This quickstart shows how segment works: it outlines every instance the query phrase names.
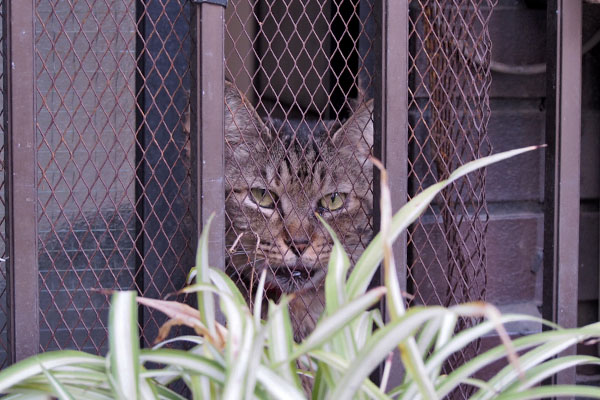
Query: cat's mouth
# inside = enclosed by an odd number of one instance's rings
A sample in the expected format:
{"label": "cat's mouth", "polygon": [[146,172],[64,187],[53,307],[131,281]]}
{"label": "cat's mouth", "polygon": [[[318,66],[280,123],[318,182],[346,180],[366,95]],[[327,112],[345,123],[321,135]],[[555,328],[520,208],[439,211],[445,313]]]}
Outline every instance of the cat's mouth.
{"label": "cat's mouth", "polygon": [[318,287],[325,275],[323,269],[319,268],[308,268],[302,265],[298,265],[294,267],[283,266],[275,269],[275,278],[278,284],[283,288],[287,288],[291,289],[284,292],[293,292],[313,289]]}
{"label": "cat's mouth", "polygon": [[303,265],[291,266],[282,266],[267,268],[265,284],[265,291],[268,298],[278,300],[281,295],[285,293],[300,293],[319,288],[325,276],[325,270],[321,268],[310,268]]}
{"label": "cat's mouth", "polygon": [[321,288],[326,275],[326,269],[319,265],[305,264],[299,261],[295,265],[269,264],[264,260],[260,260],[254,263],[249,263],[238,266],[232,261],[234,260],[229,258],[227,272],[235,280],[239,280],[238,287],[243,288],[247,295],[251,297],[255,296],[260,277],[263,271],[266,271],[264,290],[267,298],[277,301],[284,294],[296,293],[300,295],[305,292],[317,290]]}

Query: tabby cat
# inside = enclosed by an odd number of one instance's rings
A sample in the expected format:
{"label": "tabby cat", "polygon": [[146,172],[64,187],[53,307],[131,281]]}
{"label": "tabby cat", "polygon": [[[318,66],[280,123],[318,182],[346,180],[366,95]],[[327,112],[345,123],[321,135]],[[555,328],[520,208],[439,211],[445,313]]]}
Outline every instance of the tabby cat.
{"label": "tabby cat", "polygon": [[369,159],[373,138],[372,100],[355,108],[353,115],[342,124],[302,121],[263,120],[235,86],[226,82],[225,99],[226,103],[225,122],[226,213],[228,254],[227,271],[249,299],[253,296],[261,273],[266,268],[267,274],[265,289],[268,297],[276,300],[282,293],[295,293],[289,307],[297,341],[310,332],[323,309],[323,283],[332,247],[332,240],[317,217],[317,213],[334,229],[351,258],[356,259],[372,235],[371,215],[372,211],[372,165]]}

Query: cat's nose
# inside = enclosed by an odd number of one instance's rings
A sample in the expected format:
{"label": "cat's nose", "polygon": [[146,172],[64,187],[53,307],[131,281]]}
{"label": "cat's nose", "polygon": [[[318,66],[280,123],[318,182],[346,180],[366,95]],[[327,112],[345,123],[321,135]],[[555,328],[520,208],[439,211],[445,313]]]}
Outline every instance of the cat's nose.
{"label": "cat's nose", "polygon": [[296,256],[300,256],[304,253],[305,249],[309,246],[310,242],[307,240],[295,240],[288,243],[287,243],[289,247]]}

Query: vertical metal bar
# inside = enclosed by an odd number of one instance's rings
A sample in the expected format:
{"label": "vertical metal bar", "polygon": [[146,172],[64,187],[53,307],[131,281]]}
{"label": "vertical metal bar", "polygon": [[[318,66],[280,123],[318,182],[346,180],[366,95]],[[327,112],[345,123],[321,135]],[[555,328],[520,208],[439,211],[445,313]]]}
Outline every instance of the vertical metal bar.
{"label": "vertical metal bar", "polygon": [[[544,259],[544,317],[558,323],[564,327],[575,327],[577,323],[578,285],[578,272],[580,183],[581,93],[581,65],[582,9],[581,0],[554,0],[548,2],[547,17],[548,47],[546,140],[548,145],[546,156]],[[575,369],[559,373],[554,382],[560,384],[575,384],[576,378]],[[575,347],[569,350],[564,354],[575,354]]]}
{"label": "vertical metal bar", "polygon": [[[375,1],[375,12],[376,24],[379,29],[375,41],[376,66],[375,70],[374,149],[374,156],[382,161],[389,172],[388,176],[392,202],[392,211],[396,211],[407,202],[408,160],[408,29],[409,23],[408,0]],[[394,257],[401,289],[406,291],[407,275],[407,235],[403,232],[393,245]],[[380,173],[374,168],[374,227],[377,232],[380,228]],[[401,384],[403,371],[400,367],[394,368],[389,380],[391,384]],[[376,371],[372,377],[376,382],[381,377],[381,371]],[[382,303],[382,313],[386,306]]]}
{"label": "vertical metal bar", "polygon": [[224,183],[224,7],[216,4],[202,3],[196,7],[196,71],[197,75],[195,91],[195,97],[198,111],[193,115],[197,136],[194,144],[197,164],[195,171],[197,175],[196,184],[198,233],[202,230],[211,214],[215,214],[209,238],[209,262],[212,267],[224,269],[225,230],[224,215],[225,194]]}
{"label": "vertical metal bar", "polygon": [[[408,0],[389,0],[382,2],[376,2],[376,14],[380,31],[376,38],[376,56],[380,70],[375,72],[375,98],[374,125],[375,129],[374,148],[374,156],[379,158],[390,172],[388,176],[392,200],[392,207],[395,212],[407,202],[408,156],[408,19]],[[406,244],[406,235],[404,232],[394,244],[394,255],[402,290],[406,290],[406,259],[407,255]],[[379,206],[378,201],[380,197],[379,174],[375,169],[374,192],[375,212],[374,219],[375,229],[379,230]]]}
{"label": "vertical metal bar", "polygon": [[39,321],[37,244],[36,145],[36,133],[34,101],[35,91],[34,60],[34,1],[8,1],[7,20],[9,24],[7,41],[8,47],[8,68],[4,69],[8,77],[8,108],[7,112],[8,142],[8,182],[7,199],[9,235],[9,267],[11,327],[10,332],[10,341],[13,361],[17,361],[37,353],[39,346]]}

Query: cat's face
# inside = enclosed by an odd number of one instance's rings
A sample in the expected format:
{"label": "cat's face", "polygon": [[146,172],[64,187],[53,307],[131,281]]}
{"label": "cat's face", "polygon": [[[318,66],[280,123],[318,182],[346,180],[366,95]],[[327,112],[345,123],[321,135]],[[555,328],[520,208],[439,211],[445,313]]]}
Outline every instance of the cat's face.
{"label": "cat's face", "polygon": [[274,297],[281,293],[313,291],[322,286],[332,247],[332,240],[318,218],[317,213],[334,229],[349,254],[355,258],[361,253],[371,236],[372,228],[370,219],[372,208],[372,165],[368,158],[373,139],[372,108],[370,103],[361,107],[342,126],[329,127],[322,123],[269,121],[263,122],[252,107],[234,86],[226,83],[225,144],[227,244],[229,250],[228,271],[246,294],[251,294],[262,271],[267,270],[266,291]]}

